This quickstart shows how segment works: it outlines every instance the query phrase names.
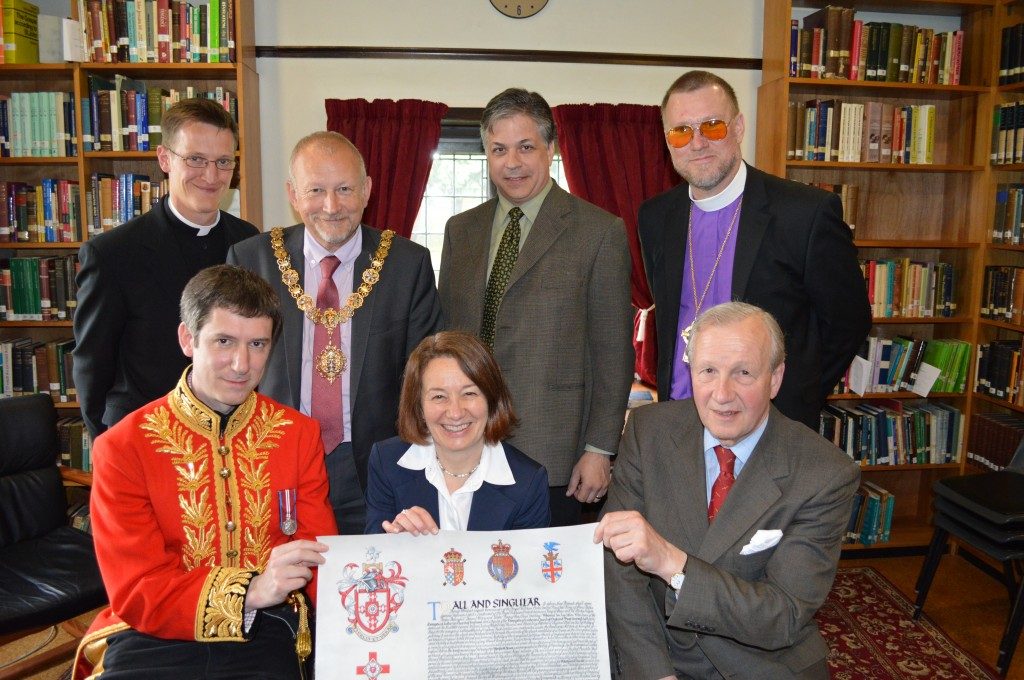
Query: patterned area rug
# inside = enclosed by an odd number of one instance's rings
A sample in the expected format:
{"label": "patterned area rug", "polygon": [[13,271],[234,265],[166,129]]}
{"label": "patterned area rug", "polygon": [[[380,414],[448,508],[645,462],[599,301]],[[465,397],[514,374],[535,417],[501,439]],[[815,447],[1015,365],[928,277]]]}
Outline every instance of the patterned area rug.
{"label": "patterned area rug", "polygon": [[924,615],[917,622],[912,619],[913,604],[891,583],[872,567],[840,568],[831,592],[816,617],[823,635],[831,650],[828,661],[833,680],[890,680],[946,678],[990,680],[999,678],[995,672],[964,651]]}

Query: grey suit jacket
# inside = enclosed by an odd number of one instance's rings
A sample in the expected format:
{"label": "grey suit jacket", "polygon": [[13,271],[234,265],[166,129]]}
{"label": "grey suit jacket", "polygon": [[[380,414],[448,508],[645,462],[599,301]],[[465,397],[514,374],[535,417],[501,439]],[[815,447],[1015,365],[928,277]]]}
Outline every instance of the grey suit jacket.
{"label": "grey suit jacket", "polygon": [[[494,353],[511,391],[520,424],[509,441],[547,468],[551,486],[565,486],[586,444],[614,453],[617,449],[633,373],[632,310],[630,303],[630,257],[622,220],[562,190],[553,185],[520,252],[496,320]],[[497,198],[451,218],[446,227],[438,286],[448,328],[480,334],[491,231]]]}
{"label": "grey suit jacket", "polygon": [[[399,396],[406,359],[423,338],[438,331],[441,325],[441,315],[429,253],[424,247],[396,235],[382,270],[380,280],[352,319],[350,395],[352,442],[355,461],[361,485],[366,488],[367,463],[373,443],[395,436]],[[270,244],[270,233],[265,233],[237,244],[229,250],[227,261],[255,272],[270,283],[282,300],[283,331],[274,346],[259,391],[281,403],[298,409],[300,404],[303,315],[284,286]],[[284,244],[294,269],[304,278],[304,228],[301,224],[285,228]],[[362,249],[355,262],[353,274],[355,281],[369,265],[371,255],[380,244],[381,231],[362,225]]]}
{"label": "grey suit jacket", "polygon": [[[859,468],[837,448],[772,407],[766,429],[712,525],[708,525],[702,426],[692,399],[639,407],[629,418],[604,512],[635,509],[668,541],[688,553],[685,580],[676,602],[675,593],[663,580],[618,562],[609,550],[605,555],[607,610],[614,670],[629,680],[660,678],[680,672],[673,664],[710,662],[726,678],[802,678],[825,659],[828,650],[813,618],[831,588],[853,497],[860,477]],[[739,554],[757,530],[782,530],[782,540],[773,548],[749,555]]]}

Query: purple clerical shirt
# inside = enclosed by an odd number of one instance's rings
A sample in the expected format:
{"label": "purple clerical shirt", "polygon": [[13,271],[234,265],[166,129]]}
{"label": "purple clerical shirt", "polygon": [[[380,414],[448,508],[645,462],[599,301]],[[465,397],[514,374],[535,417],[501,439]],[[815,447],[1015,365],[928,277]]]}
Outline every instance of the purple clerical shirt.
{"label": "purple clerical shirt", "polygon": [[[741,195],[726,206],[716,211],[706,212],[693,204],[690,228],[692,232],[690,244],[693,248],[694,275],[691,277],[689,245],[686,254],[683,272],[683,283],[679,306],[679,317],[672,369],[671,399],[684,399],[692,396],[691,379],[688,364],[683,361],[686,345],[681,336],[683,331],[696,319],[695,294],[698,301],[714,269],[714,274],[708,291],[700,306],[701,313],[718,304],[730,301],[732,297],[732,278],[739,217],[736,213],[742,199]],[[728,233],[728,238],[716,270],[715,261]],[[735,214],[737,223],[729,232]],[[695,278],[697,290],[694,294],[693,282]]]}

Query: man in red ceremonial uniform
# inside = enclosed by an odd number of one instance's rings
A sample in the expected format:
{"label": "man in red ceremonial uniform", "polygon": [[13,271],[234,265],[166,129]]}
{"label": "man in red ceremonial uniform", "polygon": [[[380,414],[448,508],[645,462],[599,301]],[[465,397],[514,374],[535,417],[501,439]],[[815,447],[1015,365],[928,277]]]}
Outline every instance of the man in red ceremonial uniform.
{"label": "man in red ceremonial uniform", "polygon": [[262,279],[240,268],[221,265],[202,270],[183,290],[178,338],[182,350],[193,362],[169,394],[133,412],[96,440],[91,510],[97,555],[110,601],[80,645],[75,666],[75,678],[282,678],[298,678],[310,647],[307,599],[315,597],[315,569],[327,548],[314,537],[338,533],[329,501],[320,432],[316,421],[255,392],[282,320],[277,295]]}

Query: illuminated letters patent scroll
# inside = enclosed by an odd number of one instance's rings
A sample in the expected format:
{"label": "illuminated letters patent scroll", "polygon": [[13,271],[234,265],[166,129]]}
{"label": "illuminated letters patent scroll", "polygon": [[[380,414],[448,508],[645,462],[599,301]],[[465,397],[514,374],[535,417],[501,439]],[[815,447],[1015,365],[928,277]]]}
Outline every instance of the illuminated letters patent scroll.
{"label": "illuminated letters patent scroll", "polygon": [[436,680],[529,678],[602,680],[610,678],[605,614],[602,545],[592,543],[594,524],[582,526],[497,532],[441,532],[436,536],[387,535],[319,537],[330,546],[326,563],[319,568],[316,629],[316,677],[320,680],[388,680],[418,678]]}

